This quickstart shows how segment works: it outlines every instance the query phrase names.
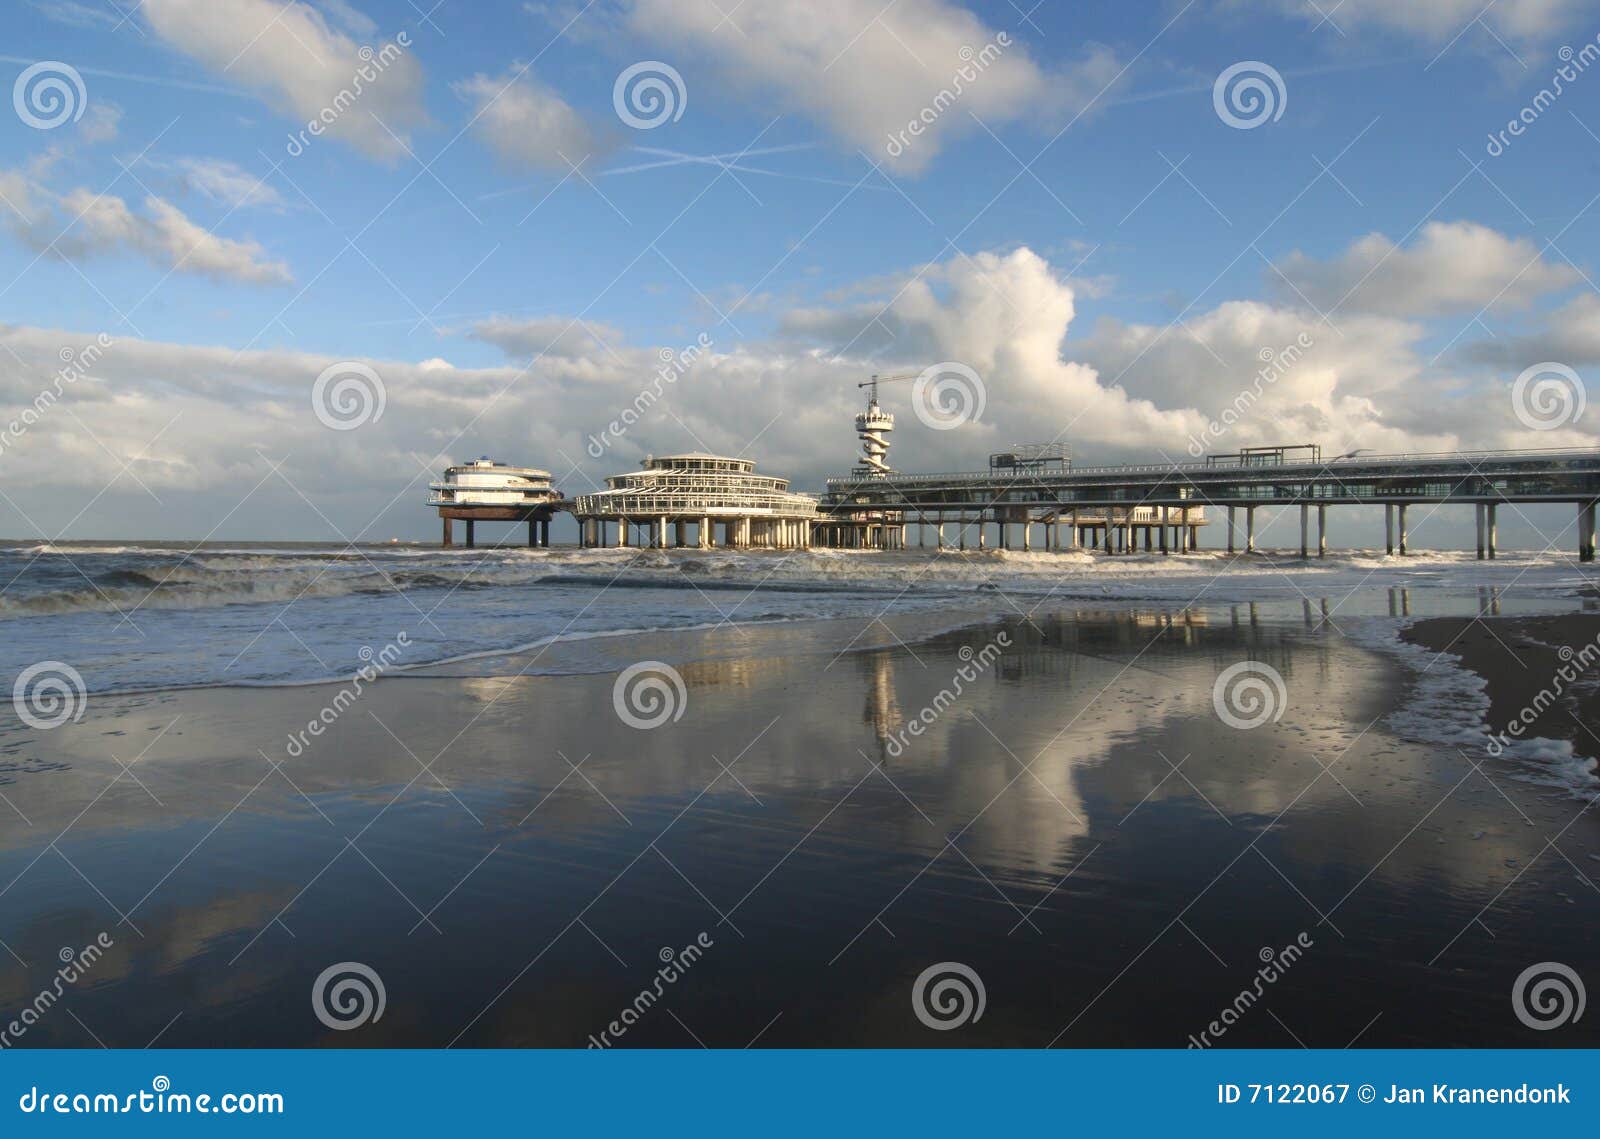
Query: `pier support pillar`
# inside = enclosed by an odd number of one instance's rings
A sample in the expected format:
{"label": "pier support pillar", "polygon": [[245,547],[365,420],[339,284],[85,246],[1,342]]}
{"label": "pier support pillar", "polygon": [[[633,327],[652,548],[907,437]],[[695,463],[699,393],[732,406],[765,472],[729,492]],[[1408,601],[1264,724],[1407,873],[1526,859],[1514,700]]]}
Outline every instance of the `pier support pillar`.
{"label": "pier support pillar", "polygon": [[475,525],[474,520],[468,519],[465,524],[466,528],[466,533],[465,544],[466,548],[475,548]]}
{"label": "pier support pillar", "polygon": [[1031,552],[1031,529],[1032,525],[1031,520],[1025,518],[1022,524],[1022,548],[1024,552]]}
{"label": "pier support pillar", "polygon": [[1167,507],[1156,507],[1159,514],[1159,550],[1162,555],[1167,555],[1169,551],[1169,529],[1167,517]]}
{"label": "pier support pillar", "polygon": [[1246,552],[1251,553],[1255,551],[1255,505],[1250,505],[1245,508],[1246,512]]}
{"label": "pier support pillar", "polygon": [[1229,506],[1227,510],[1227,552],[1232,555],[1235,551],[1235,507]]}
{"label": "pier support pillar", "polygon": [[539,522],[535,519],[530,518],[527,523],[527,547],[534,548],[538,547]]}
{"label": "pier support pillar", "polygon": [[1579,559],[1583,562],[1591,562],[1595,560],[1596,548],[1596,504],[1592,501],[1579,503],[1580,535]]}
{"label": "pier support pillar", "polygon": [[1476,560],[1485,560],[1486,554],[1486,506],[1482,503],[1475,503],[1474,507],[1476,538]]}
{"label": "pier support pillar", "polygon": [[1398,506],[1398,539],[1399,553],[1402,557],[1408,554],[1408,527],[1407,516],[1408,504],[1401,502]]}
{"label": "pier support pillar", "polygon": [[1181,549],[1183,553],[1192,553],[1196,543],[1196,528],[1189,523],[1189,508],[1186,506],[1180,509]]}
{"label": "pier support pillar", "polygon": [[1071,515],[1069,530],[1070,538],[1069,540],[1070,544],[1069,548],[1076,549],[1080,543],[1080,537],[1077,512],[1075,509]]}
{"label": "pier support pillar", "polygon": [[1487,524],[1487,555],[1490,560],[1495,560],[1497,551],[1497,505],[1492,503],[1486,506]]}
{"label": "pier support pillar", "polygon": [[1327,552],[1327,506],[1320,503],[1317,507],[1318,529],[1318,558],[1325,557]]}
{"label": "pier support pillar", "polygon": [[629,546],[628,521],[625,517],[617,519],[617,527],[616,546],[620,548]]}
{"label": "pier support pillar", "polygon": [[1300,556],[1303,560],[1309,556],[1309,506],[1302,503],[1300,507]]}
{"label": "pier support pillar", "polygon": [[1393,555],[1395,551],[1394,534],[1394,504],[1385,504],[1385,544],[1386,554]]}
{"label": "pier support pillar", "polygon": [[983,533],[983,514],[978,515],[978,549],[982,551],[985,547]]}
{"label": "pier support pillar", "polygon": [[443,531],[442,536],[442,548],[453,548],[453,521],[447,517],[442,520]]}
{"label": "pier support pillar", "polygon": [[1109,555],[1113,553],[1113,535],[1114,527],[1112,523],[1112,510],[1108,507],[1105,512],[1105,523],[1103,527],[1103,552]]}
{"label": "pier support pillar", "polygon": [[712,525],[710,519],[703,516],[699,521],[698,528],[698,547],[703,550],[710,548],[712,535]]}

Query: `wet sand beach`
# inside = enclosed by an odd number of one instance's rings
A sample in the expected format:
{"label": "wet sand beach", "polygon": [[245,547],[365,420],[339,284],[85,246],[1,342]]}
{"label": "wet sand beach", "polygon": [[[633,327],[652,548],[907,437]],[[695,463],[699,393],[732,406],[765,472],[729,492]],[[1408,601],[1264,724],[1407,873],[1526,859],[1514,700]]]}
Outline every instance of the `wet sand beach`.
{"label": "wet sand beach", "polygon": [[[613,659],[584,675],[515,675],[528,661],[506,660],[499,676],[387,675],[341,703],[338,684],[93,697],[92,715],[44,734],[10,721],[1,733],[0,828],[0,1007],[19,1008],[52,982],[62,950],[108,934],[114,945],[19,1046],[768,1046],[1595,1046],[1596,1018],[1537,1032],[1514,1015],[1511,988],[1529,964],[1556,960],[1592,977],[1600,960],[1600,820],[1573,791],[1528,782],[1514,763],[1408,738],[1395,721],[1418,678],[1332,620],[1224,605],[1182,608],[1055,603],[1003,618],[943,614],[848,622],[616,638]],[[351,1032],[327,1028],[307,999],[326,968],[358,961],[382,978],[384,1014]],[[982,1013],[945,1032],[919,1017],[913,995],[926,969],[960,963],[982,984]],[[1219,675],[1246,660],[1269,665],[1283,680],[1265,710],[1242,699],[1224,719],[1213,696]],[[623,706],[658,726],[632,727],[617,711],[624,662],[670,662],[683,684]],[[1425,620],[1413,635],[1479,663],[1492,651],[1480,632]],[[1502,668],[1490,688],[1496,718],[1524,697]],[[292,734],[336,706],[327,730],[293,755]],[[1525,622],[1517,628],[1534,638],[1571,625]]]}

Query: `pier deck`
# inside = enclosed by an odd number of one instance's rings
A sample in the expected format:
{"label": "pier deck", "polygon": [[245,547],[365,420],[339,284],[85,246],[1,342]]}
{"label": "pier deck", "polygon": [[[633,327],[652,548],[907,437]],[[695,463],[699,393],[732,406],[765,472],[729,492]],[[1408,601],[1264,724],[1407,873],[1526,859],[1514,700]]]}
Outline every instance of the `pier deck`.
{"label": "pier deck", "polygon": [[[994,471],[829,478],[821,511],[839,521],[888,512],[925,526],[968,520],[997,523],[1004,544],[1007,524],[1023,525],[1025,547],[1032,524],[1057,525],[1074,517],[1074,541],[1083,525],[1099,529],[1102,542],[1110,543],[1115,532],[1144,525],[1132,510],[1182,511],[1179,529],[1196,538],[1188,513],[1192,508],[1225,508],[1228,513],[1228,550],[1235,549],[1235,510],[1246,511],[1246,549],[1254,549],[1256,506],[1300,506],[1302,554],[1309,554],[1309,512],[1317,507],[1317,553],[1326,552],[1326,513],[1329,505],[1385,505],[1388,552],[1407,552],[1407,507],[1412,504],[1461,503],[1477,507],[1478,556],[1492,558],[1496,551],[1496,506],[1505,503],[1575,503],[1579,512],[1579,559],[1593,560],[1596,542],[1595,505],[1600,496],[1600,450],[1526,450],[1384,455],[1357,454],[1315,461],[1178,463],[1073,468],[1000,474]],[[1131,535],[1121,534],[1122,548],[1132,549]],[[1154,522],[1165,540],[1170,525]]]}

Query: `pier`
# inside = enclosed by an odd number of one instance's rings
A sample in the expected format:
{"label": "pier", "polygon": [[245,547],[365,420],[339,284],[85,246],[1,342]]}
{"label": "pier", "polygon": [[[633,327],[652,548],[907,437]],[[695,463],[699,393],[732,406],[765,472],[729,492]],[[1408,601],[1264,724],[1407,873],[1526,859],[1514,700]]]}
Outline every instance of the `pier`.
{"label": "pier", "polygon": [[475,528],[478,521],[502,521],[527,524],[527,546],[532,547],[550,547],[550,522],[555,512],[563,505],[560,493],[552,487],[550,472],[534,468],[515,467],[495,462],[486,456],[464,464],[447,468],[444,479],[430,484],[429,505],[437,507],[442,523],[442,548],[452,548],[454,521],[465,521],[465,547],[475,547]]}
{"label": "pier", "polygon": [[607,477],[607,490],[577,497],[569,508],[579,522],[580,546],[633,546],[686,548],[692,530],[695,549],[728,548],[804,549],[812,545],[817,499],[789,491],[786,478],[756,474],[754,460],[698,453],[646,458],[640,471]]}
{"label": "pier", "polygon": [[[1108,553],[1133,551],[1137,538],[1167,554],[1196,548],[1204,509],[1226,511],[1227,551],[1256,549],[1256,511],[1263,507],[1300,507],[1300,556],[1326,555],[1329,507],[1382,505],[1385,512],[1387,553],[1409,553],[1409,508],[1416,505],[1471,504],[1477,512],[1477,557],[1491,560],[1497,553],[1497,507],[1510,504],[1570,503],[1578,509],[1578,559],[1592,562],[1596,546],[1596,504],[1600,497],[1600,450],[1538,450],[1342,456],[1324,461],[1314,446],[1251,449],[1194,463],[1014,469],[924,474],[852,475],[829,479],[820,507],[822,530],[847,534],[847,542],[903,543],[907,525],[933,530],[942,546],[945,525],[976,526],[981,549],[985,525],[994,524],[1000,548],[1008,548],[1009,528],[1020,529],[1021,548],[1030,549],[1033,526],[1044,526],[1045,549],[1073,548],[1088,539]],[[898,527],[901,535],[877,536]],[[1063,545],[1063,525],[1071,538]]]}

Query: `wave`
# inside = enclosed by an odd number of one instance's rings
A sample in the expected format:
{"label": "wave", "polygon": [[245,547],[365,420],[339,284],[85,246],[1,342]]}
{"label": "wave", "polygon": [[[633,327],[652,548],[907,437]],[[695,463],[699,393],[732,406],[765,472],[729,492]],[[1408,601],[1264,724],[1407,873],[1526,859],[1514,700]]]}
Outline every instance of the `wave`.
{"label": "wave", "polygon": [[[1403,634],[1413,620],[1341,619],[1340,628],[1354,642],[1395,659],[1413,676],[1414,687],[1403,706],[1385,718],[1389,727],[1403,738],[1430,744],[1444,744],[1487,757],[1492,734],[1487,680],[1464,666],[1461,656],[1448,652],[1439,652],[1404,639]],[[1521,780],[1556,787],[1585,799],[1600,795],[1600,777],[1596,759],[1578,754],[1570,741],[1527,736],[1502,745],[1496,755],[1522,764]]]}

